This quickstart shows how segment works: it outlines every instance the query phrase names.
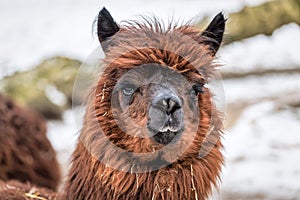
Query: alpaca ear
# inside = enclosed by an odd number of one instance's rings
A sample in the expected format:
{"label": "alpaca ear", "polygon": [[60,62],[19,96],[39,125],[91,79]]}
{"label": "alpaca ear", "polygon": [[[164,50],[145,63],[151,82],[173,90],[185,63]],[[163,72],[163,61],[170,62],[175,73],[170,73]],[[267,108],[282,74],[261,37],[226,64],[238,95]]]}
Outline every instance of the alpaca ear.
{"label": "alpaca ear", "polygon": [[225,28],[225,23],[226,21],[223,14],[221,13],[219,13],[219,14],[215,16],[206,29],[201,35],[202,36],[202,40],[201,43],[202,43],[209,46],[209,50],[210,49],[213,56],[215,55],[219,48],[222,42]]}
{"label": "alpaca ear", "polygon": [[97,24],[97,33],[100,44],[101,43],[118,32],[120,29],[116,22],[114,20],[111,15],[105,7],[104,6],[100,12],[99,12]]}

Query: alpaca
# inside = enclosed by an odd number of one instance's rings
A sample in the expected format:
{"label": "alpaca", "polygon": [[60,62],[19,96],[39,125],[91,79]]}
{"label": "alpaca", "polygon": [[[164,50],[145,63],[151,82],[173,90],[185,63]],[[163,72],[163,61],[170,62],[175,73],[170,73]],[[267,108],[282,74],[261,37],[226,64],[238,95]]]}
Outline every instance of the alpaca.
{"label": "alpaca", "polygon": [[[144,18],[144,22],[129,21],[126,25],[121,26],[116,23],[108,11],[104,7],[98,14],[97,29],[98,38],[106,56],[103,60],[105,68],[89,95],[82,129],[74,152],[72,156],[71,165],[63,191],[58,195],[57,199],[118,199],[122,200],[141,199],[190,199],[205,200],[211,194],[212,188],[217,186],[220,174],[221,167],[224,161],[221,151],[222,145],[220,138],[223,130],[221,115],[212,102],[212,95],[210,91],[205,85],[214,72],[217,65],[214,61],[215,55],[221,44],[225,27],[225,20],[222,13],[218,14],[209,25],[205,31],[200,32],[188,24],[180,26],[173,24],[166,26],[157,19]],[[7,193],[13,197],[17,196],[16,191],[23,191],[23,196],[28,193],[28,188],[20,186],[13,187],[17,183],[12,183],[7,186],[0,187],[0,198]],[[40,197],[48,193],[39,192]]]}
{"label": "alpaca", "polygon": [[24,182],[30,181],[33,184],[49,188],[55,190],[59,184],[60,178],[60,172],[59,165],[56,159],[56,154],[49,141],[46,135],[46,124],[43,118],[39,115],[30,110],[20,107],[16,103],[0,94],[0,179],[5,180],[3,181],[14,179]]}
{"label": "alpaca", "polygon": [[[145,18],[145,22],[130,22],[123,27],[118,25],[107,10],[103,8],[98,15],[97,30],[99,40],[106,55],[104,61],[106,68],[90,95],[82,131],[76,149],[73,154],[71,167],[64,190],[63,199],[196,199],[206,199],[217,184],[223,160],[220,137],[223,128],[221,116],[211,101],[212,95],[204,85],[213,73],[216,66],[213,62],[216,53],[222,41],[225,25],[225,20],[222,13],[218,14],[212,21],[204,32],[200,33],[190,25],[177,26],[173,25],[166,27],[158,20]],[[206,149],[203,157],[199,156],[201,148]]]}

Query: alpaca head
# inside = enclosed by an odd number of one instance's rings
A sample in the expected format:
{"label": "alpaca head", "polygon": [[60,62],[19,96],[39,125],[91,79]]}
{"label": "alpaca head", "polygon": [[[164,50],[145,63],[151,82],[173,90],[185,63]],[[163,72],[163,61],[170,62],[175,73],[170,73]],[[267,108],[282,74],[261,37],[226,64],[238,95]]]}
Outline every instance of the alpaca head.
{"label": "alpaca head", "polygon": [[[199,150],[203,144],[212,121],[211,117],[213,108],[209,91],[205,86],[207,80],[213,73],[216,66],[213,60],[222,40],[224,31],[225,21],[221,13],[216,16],[204,32],[200,32],[189,25],[179,26],[174,24],[167,27],[156,18],[152,19],[144,18],[145,22],[132,21],[123,26],[118,25],[104,7],[99,13],[97,27],[98,37],[106,56],[103,62],[105,66],[92,95],[92,102],[89,107],[84,127],[91,130],[83,131],[81,138],[87,149],[96,157],[105,163],[109,162],[112,167],[120,166],[126,170],[132,169],[133,165],[156,169],[174,162],[178,160],[183,161],[189,158],[199,156]],[[131,163],[127,167],[125,163]]]}

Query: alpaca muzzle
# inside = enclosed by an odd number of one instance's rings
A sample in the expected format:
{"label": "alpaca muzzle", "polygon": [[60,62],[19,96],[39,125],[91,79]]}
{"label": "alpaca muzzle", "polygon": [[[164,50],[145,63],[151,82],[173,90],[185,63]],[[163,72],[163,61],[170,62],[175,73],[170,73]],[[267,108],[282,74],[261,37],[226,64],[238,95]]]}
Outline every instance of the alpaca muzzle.
{"label": "alpaca muzzle", "polygon": [[162,91],[160,91],[158,95],[156,95],[151,104],[149,110],[149,120],[147,126],[150,136],[158,143],[163,144],[167,144],[171,142],[183,129],[183,115],[182,102],[180,98],[173,92],[169,90],[165,89]]}

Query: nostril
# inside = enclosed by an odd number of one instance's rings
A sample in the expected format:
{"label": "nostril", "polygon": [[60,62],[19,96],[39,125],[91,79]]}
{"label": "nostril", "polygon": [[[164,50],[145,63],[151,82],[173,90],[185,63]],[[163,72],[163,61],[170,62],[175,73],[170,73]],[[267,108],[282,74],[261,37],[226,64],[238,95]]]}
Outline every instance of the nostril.
{"label": "nostril", "polygon": [[178,101],[174,98],[164,98],[157,102],[156,106],[161,108],[167,115],[171,115],[173,113],[177,110],[181,108],[181,106],[179,102],[180,101]]}
{"label": "nostril", "polygon": [[167,93],[163,94],[160,94],[154,98],[153,103],[152,101],[152,106],[160,110],[166,114],[169,115],[173,114],[174,112],[182,107],[182,102],[180,98],[176,95],[171,93]]}
{"label": "nostril", "polygon": [[167,100],[168,104],[166,111],[167,114],[169,115],[173,113],[177,110],[181,108],[181,106],[178,100],[174,98],[170,98]]}
{"label": "nostril", "polygon": [[166,107],[168,107],[168,106],[169,102],[168,104],[169,100],[167,99],[163,99],[162,101],[162,105]]}

